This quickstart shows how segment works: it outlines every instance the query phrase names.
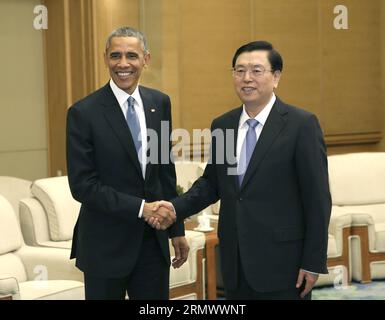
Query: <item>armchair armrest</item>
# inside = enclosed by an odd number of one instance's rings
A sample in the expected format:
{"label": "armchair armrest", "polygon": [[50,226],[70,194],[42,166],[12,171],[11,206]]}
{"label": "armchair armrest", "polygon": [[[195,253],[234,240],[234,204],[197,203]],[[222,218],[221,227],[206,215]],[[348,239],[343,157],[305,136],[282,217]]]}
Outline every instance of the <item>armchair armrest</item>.
{"label": "armchair armrest", "polygon": [[337,256],[340,256],[343,252],[343,246],[344,240],[347,241],[347,239],[343,239],[343,228],[350,228],[352,224],[352,215],[343,208],[337,206],[333,206],[330,220],[328,232],[329,232],[329,238],[332,234],[336,242]]}
{"label": "armchair armrest", "polygon": [[[170,299],[185,299],[190,298],[203,299],[204,295],[204,282],[205,276],[203,262],[204,262],[203,255],[203,249],[205,245],[205,236],[203,233],[186,230],[185,232],[185,236],[190,248],[190,250],[187,261],[178,269],[171,268],[170,277]],[[171,256],[174,255],[174,249],[170,244],[170,252]]]}
{"label": "armchair armrest", "polygon": [[24,246],[14,253],[21,258],[25,268],[28,280],[40,279],[41,280],[74,280],[83,282],[83,274],[75,266],[74,260],[70,260],[70,250],[58,248],[48,248]]}
{"label": "armchair armrest", "polygon": [[[375,249],[376,237],[376,233],[375,222],[373,217],[370,213],[360,212],[356,209],[349,208],[349,211],[351,211],[352,217],[352,226],[355,227],[367,226],[369,251],[373,252]],[[360,241],[364,241],[362,240],[360,236]]]}
{"label": "armchair armrest", "polygon": [[[185,272],[183,273],[188,274],[187,278],[189,283],[196,281],[197,277],[197,251],[204,248],[205,244],[205,236],[203,233],[189,230],[185,230],[185,236],[187,241],[190,248],[188,258],[184,265],[178,270],[179,271],[173,271],[178,273]],[[174,248],[170,245],[170,254],[172,258],[175,255]],[[185,277],[181,277],[185,280],[187,279]]]}
{"label": "armchair armrest", "polygon": [[189,230],[185,230],[185,235],[190,247],[189,257],[187,262],[190,264],[191,268],[191,279],[196,279],[197,275],[197,252],[199,249],[203,249],[205,245],[205,236],[202,232],[198,232]]}
{"label": "armchair armrest", "polygon": [[50,240],[48,222],[46,214],[42,205],[37,199],[33,198],[27,198],[20,200],[19,206],[20,208],[20,224],[24,239],[26,244],[32,246],[38,246],[42,243]]}
{"label": "armchair armrest", "polygon": [[370,214],[366,213],[355,212],[351,212],[352,216],[352,224],[355,226],[360,226],[364,225],[373,226],[375,223],[373,218]]}
{"label": "armchair armrest", "polygon": [[18,282],[16,278],[12,276],[4,274],[0,274],[0,299],[11,297],[13,301],[14,300],[20,300],[20,296]]}
{"label": "armchair armrest", "polygon": [[342,229],[346,227],[350,227],[352,223],[352,215],[347,211],[344,208],[336,206],[333,206],[329,225],[329,233],[333,235],[335,237],[340,233]]}

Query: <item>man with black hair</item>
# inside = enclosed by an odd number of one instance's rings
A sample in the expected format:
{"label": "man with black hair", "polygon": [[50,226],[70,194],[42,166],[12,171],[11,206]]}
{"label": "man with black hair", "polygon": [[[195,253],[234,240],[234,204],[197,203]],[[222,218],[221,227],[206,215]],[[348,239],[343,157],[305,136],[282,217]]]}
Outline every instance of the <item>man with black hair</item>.
{"label": "man with black hair", "polygon": [[[211,157],[203,175],[194,184],[188,192],[170,202],[164,201],[160,204],[174,210],[179,220],[198,212],[221,199],[218,230],[223,277],[227,299],[310,299],[312,288],[320,273],[326,273],[328,227],[331,210],[331,199],[329,189],[326,149],[320,125],[315,115],[284,103],[273,93],[279,82],[283,66],[281,55],[266,41],[255,41],[240,47],[235,53],[232,63],[234,88],[243,105],[222,115],[212,122],[212,134]],[[236,158],[235,165],[225,156],[232,153]],[[153,218],[147,220],[154,227],[159,227],[157,220]],[[235,134],[217,135],[218,131]]]}
{"label": "man with black hair", "polygon": [[[67,112],[67,161],[69,185],[74,198],[82,204],[73,235],[71,258],[76,258],[76,266],[84,272],[85,296],[89,300],[124,299],[127,293],[131,300],[169,299],[169,280],[170,264],[169,237],[175,250],[175,257],[172,262],[173,268],[179,268],[187,259],[189,247],[184,235],[183,221],[168,228],[176,219],[174,212],[166,209],[153,211],[153,203],[163,198],[171,199],[177,196],[175,165],[170,161],[147,162],[147,136],[150,129],[161,137],[161,121],[168,123],[171,132],[171,107],[170,98],[165,94],[157,90],[139,85],[141,74],[150,61],[150,55],[144,35],[138,30],[128,27],[122,27],[113,31],[107,39],[104,55],[104,60],[111,78],[106,85],[73,105]],[[143,219],[156,215],[162,224],[162,230],[153,230]],[[159,151],[162,144],[169,152],[171,149],[170,132],[164,132],[165,141],[159,138],[155,145]]]}

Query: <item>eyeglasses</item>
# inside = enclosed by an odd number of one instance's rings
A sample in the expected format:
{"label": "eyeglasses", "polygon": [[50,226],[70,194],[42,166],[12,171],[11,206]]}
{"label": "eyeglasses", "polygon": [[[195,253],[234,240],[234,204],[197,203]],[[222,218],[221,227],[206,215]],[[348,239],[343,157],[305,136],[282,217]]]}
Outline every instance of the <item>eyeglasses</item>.
{"label": "eyeglasses", "polygon": [[248,71],[249,71],[251,79],[252,78],[258,78],[264,75],[265,72],[275,72],[272,70],[268,70],[266,69],[262,66],[256,66],[250,69],[243,67],[239,66],[232,69],[232,72],[234,77],[239,79],[243,79]]}

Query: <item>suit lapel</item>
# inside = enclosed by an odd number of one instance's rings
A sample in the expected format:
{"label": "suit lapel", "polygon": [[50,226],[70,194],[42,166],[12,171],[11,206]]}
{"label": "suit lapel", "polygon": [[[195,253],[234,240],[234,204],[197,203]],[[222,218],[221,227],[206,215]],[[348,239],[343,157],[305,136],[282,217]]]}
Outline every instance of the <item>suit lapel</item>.
{"label": "suit lapel", "polygon": [[[158,139],[160,139],[159,125],[161,119],[161,115],[160,111],[153,101],[151,94],[145,87],[140,86],[139,91],[142,99],[144,110],[147,130],[151,129],[156,131],[158,135]],[[146,166],[145,180],[148,179],[150,172],[152,168],[152,164],[149,162]],[[160,150],[157,151],[160,152]]]}
{"label": "suit lapel", "polygon": [[247,169],[241,186],[241,190],[245,187],[256,169],[279,134],[284,127],[286,122],[284,116],[287,112],[287,111],[282,102],[277,98],[277,99],[272,108],[264,127],[258,140],[252,155],[249,165]]}
{"label": "suit lapel", "polygon": [[[237,140],[238,136],[239,120],[243,109],[242,105],[240,108],[234,110],[234,111],[229,118],[229,124],[225,127],[231,130],[234,130],[234,140],[233,142],[229,142],[225,145],[228,145],[226,146],[233,145],[233,149],[234,155],[236,158],[237,148]],[[238,175],[235,174],[230,176],[236,192],[238,193],[239,189]],[[232,165],[228,164],[228,170],[231,166],[235,171],[233,172],[236,172],[237,168],[237,163],[236,163]],[[225,152],[226,156],[227,152]]]}
{"label": "suit lapel", "polygon": [[115,97],[108,83],[105,87],[105,97],[101,103],[105,106],[104,115],[123,147],[125,149],[132,160],[134,166],[142,177],[142,172],[138,158],[138,157],[131,133],[121,109],[118,102]]}

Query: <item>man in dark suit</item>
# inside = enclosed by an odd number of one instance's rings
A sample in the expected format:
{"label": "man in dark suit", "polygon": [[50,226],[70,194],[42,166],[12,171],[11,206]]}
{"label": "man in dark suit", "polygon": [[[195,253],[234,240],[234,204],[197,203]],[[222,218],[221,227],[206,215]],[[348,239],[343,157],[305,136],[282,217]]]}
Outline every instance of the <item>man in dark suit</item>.
{"label": "man in dark suit", "polygon": [[[204,173],[184,195],[171,201],[178,218],[182,219],[199,211],[221,199],[218,230],[222,267],[226,296],[230,299],[310,299],[312,288],[320,273],[326,273],[328,227],[331,210],[331,200],[328,183],[327,155],[322,132],[315,115],[282,102],[273,92],[278,85],[283,65],[281,56],[267,41],[257,41],[246,44],[237,50],[232,61],[234,88],[244,105],[226,113],[213,121],[211,128],[212,133],[211,156]],[[161,226],[154,217],[147,221],[154,227]],[[161,205],[173,209],[170,203],[162,201]],[[231,134],[217,134],[226,132]]]}
{"label": "man in dark suit", "polygon": [[[80,214],[74,230],[71,258],[76,258],[76,266],[84,272],[86,299],[124,299],[126,292],[130,299],[168,299],[170,257],[168,241],[169,236],[177,254],[172,266],[179,267],[186,261],[189,249],[184,234],[183,221],[165,230],[176,218],[174,213],[164,208],[156,212],[152,209],[153,201],[165,198],[170,199],[177,196],[175,167],[170,161],[164,165],[159,161],[147,162],[147,132],[151,130],[159,134],[161,127],[161,120],[171,124],[171,107],[169,97],[159,91],[138,85],[142,70],[148,64],[150,57],[144,36],[137,30],[128,27],[124,27],[114,31],[108,38],[104,56],[111,78],[108,84],[75,104],[68,110],[67,121],[67,160],[69,184],[73,197],[81,203]],[[162,221],[163,226],[162,230],[153,230],[143,219],[153,215]],[[156,141],[159,148],[163,144],[171,148],[170,139],[166,136],[166,141]]]}

